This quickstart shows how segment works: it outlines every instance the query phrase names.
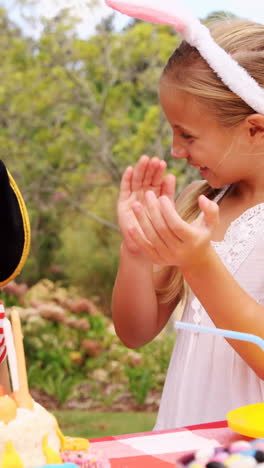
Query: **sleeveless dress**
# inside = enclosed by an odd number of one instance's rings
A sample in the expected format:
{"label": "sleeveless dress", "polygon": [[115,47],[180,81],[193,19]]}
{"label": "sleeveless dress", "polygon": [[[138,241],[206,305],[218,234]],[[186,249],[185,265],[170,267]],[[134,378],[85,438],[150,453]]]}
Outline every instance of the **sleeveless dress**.
{"label": "sleeveless dress", "polygon": [[[227,412],[238,407],[264,401],[264,383],[242,359],[223,337],[182,330],[178,330],[176,340],[167,374],[156,424],[153,430],[161,430],[222,420],[226,419]],[[212,242],[214,248],[226,267],[243,289],[259,303],[264,305],[264,202],[250,208],[232,222],[227,230],[223,242]],[[194,294],[190,290],[182,318],[183,322],[190,322],[205,326],[216,327]],[[219,201],[229,187],[225,187],[214,201]]]}

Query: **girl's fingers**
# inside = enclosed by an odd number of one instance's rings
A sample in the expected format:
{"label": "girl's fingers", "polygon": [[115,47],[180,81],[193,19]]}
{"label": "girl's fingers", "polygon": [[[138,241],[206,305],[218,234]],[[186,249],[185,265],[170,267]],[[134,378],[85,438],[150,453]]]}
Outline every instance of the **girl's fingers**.
{"label": "girl's fingers", "polygon": [[[138,222],[142,231],[143,231],[144,236],[148,243],[150,242],[157,250],[164,248],[164,244],[158,233],[152,223],[153,223],[153,217],[151,213],[151,221],[150,219],[141,203],[137,202],[133,204],[132,208]],[[156,196],[153,193],[154,197]]]}
{"label": "girl's fingers", "polygon": [[176,185],[176,178],[173,174],[169,174],[164,180],[161,187],[161,195],[164,195],[167,196],[173,203],[175,199]]}
{"label": "girl's fingers", "polygon": [[136,245],[133,241],[133,239],[130,235],[130,231],[134,228],[139,232],[140,236],[146,239],[143,231],[134,214],[132,210],[131,210],[129,218],[127,215],[125,218],[121,219],[122,217],[121,215],[119,224],[123,226],[123,228],[121,228],[121,232],[125,242],[127,246],[129,246],[132,251],[133,249]]}
{"label": "girl's fingers", "polygon": [[129,167],[127,167],[123,174],[120,185],[120,194],[119,198],[120,200],[127,199],[131,194],[131,186],[133,173],[133,169],[130,165]]}
{"label": "girl's fingers", "polygon": [[147,172],[150,159],[148,156],[144,155],[139,159],[133,171],[133,176],[131,186],[132,191],[137,191],[141,189],[142,187],[143,181],[145,177],[145,173]]}
{"label": "girl's fingers", "polygon": [[182,219],[178,214],[173,203],[169,199],[169,198],[165,196],[161,196],[159,199],[160,207],[162,215],[174,235],[183,242],[187,242],[193,238],[193,232],[191,226]]}
{"label": "girl's fingers", "polygon": [[[130,192],[136,192],[142,189],[152,189],[160,195],[161,191],[161,187],[163,183],[164,175],[166,168],[166,162],[156,157],[150,159],[147,155],[143,155],[139,160],[135,166],[133,170],[132,175],[129,171],[129,175],[131,175],[130,184]],[[125,189],[127,194],[127,188],[124,184],[120,186]],[[125,183],[127,180],[125,177]],[[126,173],[125,170],[124,177]]]}
{"label": "girl's fingers", "polygon": [[149,191],[145,193],[145,198],[147,206],[147,210],[151,218],[151,222],[155,230],[163,241],[167,248],[168,246],[175,244],[177,238],[171,231],[162,214],[160,208],[160,204],[158,199],[152,191]]}
{"label": "girl's fingers", "polygon": [[140,249],[139,248],[132,238],[129,233],[127,233],[123,236],[124,240],[124,241],[128,250],[133,253],[139,253]]}
{"label": "girl's fingers", "polygon": [[161,261],[160,257],[156,250],[149,240],[148,240],[143,236],[141,235],[139,231],[135,226],[131,226],[129,229],[129,234],[134,243],[135,243],[140,251],[142,251],[149,256],[153,263],[160,263]]}
{"label": "girl's fingers", "polygon": [[125,243],[128,249],[131,253],[136,254],[140,253],[140,248],[135,241],[134,241],[129,232],[127,232],[125,237],[124,240]]}
{"label": "girl's fingers", "polygon": [[207,226],[210,230],[213,230],[216,225],[218,224],[219,220],[219,209],[217,204],[209,199],[203,195],[200,195],[198,199],[199,206],[204,215],[204,219]]}
{"label": "girl's fingers", "polygon": [[[160,188],[160,187],[162,184],[164,177],[164,176],[166,169],[167,166],[165,161],[164,160],[160,160],[156,157],[155,156],[152,160],[155,165],[155,171],[154,171],[150,185],[151,185],[155,188]],[[159,191],[159,196],[160,194],[160,189]]]}
{"label": "girl's fingers", "polygon": [[150,158],[149,164],[146,171],[145,172],[144,178],[142,182],[142,184],[143,188],[148,189],[152,184],[153,186],[153,180],[155,177],[155,175],[159,169],[160,164],[160,160],[156,157],[155,157],[151,159]]}

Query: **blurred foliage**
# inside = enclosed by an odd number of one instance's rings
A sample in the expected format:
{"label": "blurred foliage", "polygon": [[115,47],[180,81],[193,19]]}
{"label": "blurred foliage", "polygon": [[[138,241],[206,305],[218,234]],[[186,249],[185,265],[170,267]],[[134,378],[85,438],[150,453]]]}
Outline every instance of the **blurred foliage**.
{"label": "blurred foliage", "polygon": [[[171,27],[133,21],[119,33],[113,29],[113,17],[102,21],[94,35],[85,39],[78,38],[75,31],[76,20],[65,10],[52,19],[43,20],[44,29],[38,38],[28,38],[10,19],[8,11],[0,7],[0,49],[1,71],[0,98],[0,157],[6,164],[19,186],[28,208],[32,231],[31,253],[18,282],[31,286],[46,277],[69,289],[73,287],[86,297],[96,296],[103,311],[109,316],[110,297],[118,262],[120,238],[116,217],[116,203],[121,174],[128,164],[134,164],[142,153],[158,156],[167,161],[169,170],[177,176],[179,189],[198,175],[185,162],[169,160],[171,134],[169,127],[159,106],[157,89],[160,75],[167,60],[179,42],[178,36]],[[102,402],[110,406],[128,388],[138,404],[145,401],[152,388],[162,389],[175,335],[160,336],[140,350],[130,351],[122,345],[111,328],[110,320],[105,316],[84,316],[89,323],[88,329],[75,328],[62,323],[33,316],[23,322],[28,370],[29,385],[55,396],[60,406],[72,398],[80,400],[87,398],[87,390],[94,404]],[[0,295],[7,307],[16,305],[16,298],[8,296],[3,290]],[[87,346],[95,341],[93,356],[87,354]],[[16,0],[25,6],[33,0]],[[106,393],[105,382],[111,382]]]}
{"label": "blurred foliage", "polygon": [[[23,320],[24,347],[27,360],[29,387],[40,389],[56,398],[58,408],[70,400],[81,401],[90,401],[91,407],[95,408],[99,406],[110,407],[127,392],[133,397],[136,404],[143,405],[153,387],[161,395],[174,340],[174,334],[166,333],[159,336],[151,343],[137,350],[129,350],[118,339],[111,324],[111,320],[103,315],[91,316],[83,315],[91,327],[87,330],[73,328],[62,323],[54,321],[49,321],[36,316]],[[87,339],[92,346],[88,354],[84,344]]]}
{"label": "blurred foliage", "polygon": [[168,326],[150,344],[135,350],[129,349],[123,345],[117,336],[111,319],[104,314],[102,308],[98,306],[98,297],[88,298],[79,295],[77,288],[63,287],[60,282],[53,282],[45,278],[29,288],[25,283],[12,282],[0,289],[0,297],[5,305],[7,315],[10,319],[13,306],[19,314],[22,324],[29,388],[43,392],[56,400],[56,407],[79,408],[83,405],[87,408],[112,408],[117,405],[119,411],[127,407],[126,403],[127,399],[136,407],[145,403],[156,406],[162,390],[175,337],[174,329]]}
{"label": "blurred foliage", "polygon": [[154,385],[154,381],[152,377],[152,369],[141,366],[136,367],[126,367],[125,371],[127,376],[129,380],[129,387],[136,400],[138,404],[143,404],[149,391]]}
{"label": "blurred foliage", "polygon": [[137,21],[120,32],[114,32],[112,19],[102,21],[94,35],[85,39],[78,38],[75,31],[75,19],[65,10],[52,19],[43,20],[44,28],[39,38],[24,37],[22,30],[11,21],[7,12],[3,7],[0,11],[0,49],[1,71],[0,100],[0,154],[19,186],[27,204],[32,228],[32,241],[30,257],[20,279],[31,285],[42,278],[48,278],[77,286],[83,293],[99,295],[104,306],[108,310],[111,291],[116,271],[120,240],[115,210],[121,174],[126,166],[134,163],[142,153],[166,159],[170,168],[178,177],[178,187],[193,177],[193,172],[186,171],[185,163],[168,160],[170,141],[170,129],[159,107],[157,91],[159,77],[163,67],[179,40],[173,29],[167,26],[159,26]]}

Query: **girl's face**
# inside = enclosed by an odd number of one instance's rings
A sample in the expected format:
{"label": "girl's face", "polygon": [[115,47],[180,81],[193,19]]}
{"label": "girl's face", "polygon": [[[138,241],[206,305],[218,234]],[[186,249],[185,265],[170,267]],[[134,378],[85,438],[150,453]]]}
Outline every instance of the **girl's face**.
{"label": "girl's face", "polygon": [[175,85],[166,77],[162,77],[160,84],[160,102],[167,119],[170,124],[173,131],[173,141],[172,145],[171,156],[177,159],[182,158],[187,159],[188,163],[197,168],[203,178],[205,178],[212,187],[217,188],[243,180],[243,177],[249,173],[249,157],[245,157],[248,153],[247,139],[241,137],[242,132],[240,126],[233,128],[228,128],[224,127],[217,122],[215,117],[197,100],[191,95],[177,89]]}

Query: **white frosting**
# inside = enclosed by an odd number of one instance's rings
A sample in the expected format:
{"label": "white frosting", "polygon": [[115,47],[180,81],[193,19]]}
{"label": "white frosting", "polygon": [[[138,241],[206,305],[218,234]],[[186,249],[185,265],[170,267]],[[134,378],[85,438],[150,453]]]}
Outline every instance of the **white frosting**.
{"label": "white frosting", "polygon": [[21,459],[25,468],[37,468],[48,463],[43,452],[42,441],[44,436],[48,434],[48,446],[59,453],[60,445],[60,441],[56,431],[56,418],[39,404],[34,402],[34,411],[18,408],[16,418],[7,424],[0,422],[0,465],[7,441],[12,441],[14,447]]}

